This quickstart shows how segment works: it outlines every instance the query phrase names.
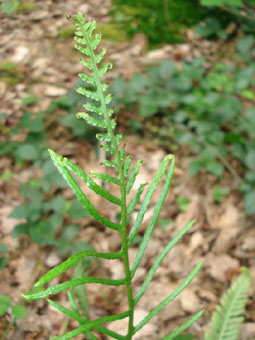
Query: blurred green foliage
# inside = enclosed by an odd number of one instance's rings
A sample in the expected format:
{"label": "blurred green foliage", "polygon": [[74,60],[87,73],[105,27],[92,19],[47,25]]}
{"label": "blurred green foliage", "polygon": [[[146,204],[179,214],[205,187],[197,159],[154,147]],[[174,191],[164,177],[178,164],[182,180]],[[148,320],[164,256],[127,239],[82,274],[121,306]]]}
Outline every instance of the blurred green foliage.
{"label": "blurred green foliage", "polygon": [[[224,170],[230,171],[240,189],[244,194],[245,213],[249,215],[255,215],[255,111],[254,107],[255,99],[255,39],[253,35],[244,35],[237,44],[234,64],[218,63],[208,70],[204,69],[205,58],[200,58],[184,63],[180,71],[171,60],[165,60],[157,67],[149,67],[144,74],[137,73],[128,81],[118,78],[113,82],[111,91],[114,95],[114,105],[119,105],[120,110],[131,112],[134,117],[130,122],[130,128],[135,131],[144,134],[145,126],[152,127],[150,131],[165,145],[177,144],[190,146],[192,152],[195,156],[189,165],[189,170],[192,175],[196,175],[203,169],[219,178],[223,176]],[[135,120],[137,112],[143,119]]]}
{"label": "blurred green foliage", "polygon": [[186,32],[188,28],[198,25],[201,27],[199,33],[206,37],[219,38],[225,38],[226,35],[224,31],[230,22],[237,22],[245,31],[254,32],[255,26],[255,9],[253,0],[185,0],[181,1],[169,0],[143,0],[139,1],[133,0],[112,0],[114,7],[112,12],[113,16],[114,24],[120,25],[120,27],[126,31],[130,37],[137,33],[142,32],[147,35],[150,48],[163,43],[174,43],[183,42],[186,37]]}
{"label": "blurred green foliage", "polygon": [[149,43],[152,45],[158,44],[162,42],[174,43],[183,41],[186,29],[196,24],[208,15],[208,9],[202,7],[197,0],[185,0],[181,1],[169,0],[143,0],[139,1],[133,0],[112,0],[115,7],[112,13],[116,22],[121,23],[123,27],[127,32],[131,36],[139,32],[144,32],[148,37]]}
{"label": "blurred green foliage", "polygon": [[[72,111],[77,109],[77,106],[81,106],[80,96],[74,91],[70,91],[68,95],[57,100],[51,104],[47,111],[41,111],[36,114],[28,111],[32,106],[37,105],[41,101],[33,93],[22,99],[22,104],[25,112],[16,126],[10,127],[8,123],[8,116],[4,113],[0,115],[2,138],[0,144],[0,155],[3,156],[13,157],[17,165],[22,168],[30,166],[42,168],[42,176],[39,178],[33,178],[20,186],[19,193],[23,203],[15,208],[11,213],[10,217],[18,219],[25,219],[25,221],[16,225],[13,232],[14,238],[26,233],[34,242],[45,245],[50,245],[56,248],[61,256],[64,256],[75,251],[79,227],[74,220],[87,216],[87,213],[77,200],[67,200],[63,198],[61,194],[63,189],[67,186],[65,181],[55,168],[48,154],[47,149],[51,132],[51,127],[46,125],[49,115],[59,107],[63,108],[67,111],[67,115],[63,117],[63,124],[72,129],[74,135],[79,136],[88,137],[86,126],[81,128],[73,122],[71,117],[75,116]],[[0,267],[5,266],[7,259],[5,256],[4,246],[1,247]],[[5,172],[1,177],[2,182],[10,180],[13,176],[12,172]],[[21,135],[23,141],[16,141],[19,140]],[[55,195],[56,190],[60,195]]]}
{"label": "blurred green foliage", "polygon": [[8,261],[7,257],[5,256],[7,253],[7,247],[4,243],[0,243],[0,270],[5,267]]}
{"label": "blurred green foliage", "polygon": [[25,77],[24,72],[21,67],[17,64],[13,63],[14,62],[7,60],[5,60],[0,63],[0,79],[8,85],[13,86],[20,82],[24,80]]}
{"label": "blurred green foliage", "polygon": [[1,9],[2,13],[6,15],[10,15],[18,13],[22,13],[28,11],[35,10],[39,9],[39,6],[32,2],[27,1],[15,0],[3,0],[1,5]]}

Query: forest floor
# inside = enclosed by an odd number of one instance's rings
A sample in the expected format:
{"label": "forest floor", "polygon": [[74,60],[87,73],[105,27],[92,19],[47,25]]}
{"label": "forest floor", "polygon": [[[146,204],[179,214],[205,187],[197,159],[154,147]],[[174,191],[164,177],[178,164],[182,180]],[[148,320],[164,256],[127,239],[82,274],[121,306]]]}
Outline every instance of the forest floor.
{"label": "forest floor", "polygon": [[[179,230],[191,220],[195,218],[195,224],[185,237],[180,241],[163,261],[145,295],[139,303],[135,316],[135,323],[139,322],[158,302],[168,296],[184,279],[197,263],[204,262],[199,274],[177,299],[162,310],[137,336],[138,340],[155,340],[171,332],[202,308],[206,310],[204,315],[188,329],[201,340],[214,308],[223,293],[240,273],[242,265],[248,267],[254,274],[255,264],[254,248],[255,238],[254,218],[245,216],[240,192],[232,191],[220,204],[213,201],[212,188],[216,183],[216,177],[204,173],[196,177],[189,177],[187,166],[190,155],[188,149],[180,148],[175,152],[176,168],[172,186],[163,209],[157,226],[145,254],[142,264],[134,278],[135,290],[142,284],[148,270],[164,247]],[[18,64],[22,76],[16,85],[10,86],[0,79],[1,111],[7,114],[7,127],[15,126],[23,115],[22,99],[32,93],[41,99],[41,103],[30,108],[34,114],[47,109],[52,100],[64,95],[71,89],[82,67],[79,63],[79,55],[74,51],[72,39],[58,38],[58,27],[69,27],[70,23],[66,19],[66,14],[87,13],[87,19],[95,19],[99,23],[107,23],[111,20],[109,14],[111,5],[109,0],[37,1],[33,2],[39,9],[8,17],[0,15],[0,53],[2,61],[8,60]],[[40,169],[29,166],[20,166],[10,157],[3,156],[0,160],[0,171],[9,170],[15,174],[10,180],[0,180],[0,241],[8,246],[8,264],[0,273],[0,292],[11,297],[14,304],[23,302],[21,294],[29,290],[42,274],[62,260],[56,250],[48,246],[41,246],[33,242],[26,236],[14,238],[10,235],[19,220],[7,217],[15,207],[22,203],[19,193],[19,186],[30,178],[41,177]],[[114,68],[109,74],[108,80],[121,76],[128,79],[135,72],[166,58],[171,58],[179,68],[182,62],[206,54],[211,56],[212,62],[220,56],[219,43],[199,39],[189,30],[187,43],[163,47],[154,51],[148,51],[145,35],[139,34],[132,41],[112,42],[102,40],[108,51],[107,58],[114,63]],[[26,304],[26,318],[17,320],[7,336],[7,340],[18,340],[47,339],[51,335],[60,336],[66,325],[65,317],[49,305],[45,299]],[[82,168],[88,171],[101,169],[92,144],[75,139],[65,127],[51,128],[51,147],[59,154],[68,155]],[[165,155],[165,150],[149,137],[126,134],[127,153],[133,156],[133,160],[142,159],[144,163],[136,185],[151,181]],[[128,307],[123,288],[106,288],[96,285],[87,285],[91,319],[124,311]],[[77,238],[91,244],[99,251],[114,251],[120,248],[120,240],[114,231],[105,230],[94,224],[92,219],[86,218],[81,222],[82,227]],[[122,263],[116,260],[110,265],[106,261],[92,262],[89,275],[114,279],[124,277]],[[254,294],[251,289],[240,340],[252,340],[255,335],[255,323]],[[91,200],[107,218],[116,219],[117,210],[101,202],[99,198],[89,194]],[[158,190],[152,200],[139,234],[145,230],[159,196]],[[226,172],[218,185],[233,188],[233,178]],[[7,313],[0,320],[0,339],[8,325],[11,316]],[[180,211],[177,201],[179,195],[190,199],[185,211]],[[126,320],[108,326],[113,330],[121,332],[126,326]],[[66,294],[59,294],[56,298],[58,302],[67,305]],[[131,263],[138,248],[134,245],[130,250]],[[74,322],[70,322],[68,330],[78,326]],[[71,194],[67,188],[63,194],[69,198]],[[54,280],[54,285],[63,281],[61,277]],[[106,339],[101,334],[97,339]],[[125,126],[121,127],[125,135]]]}

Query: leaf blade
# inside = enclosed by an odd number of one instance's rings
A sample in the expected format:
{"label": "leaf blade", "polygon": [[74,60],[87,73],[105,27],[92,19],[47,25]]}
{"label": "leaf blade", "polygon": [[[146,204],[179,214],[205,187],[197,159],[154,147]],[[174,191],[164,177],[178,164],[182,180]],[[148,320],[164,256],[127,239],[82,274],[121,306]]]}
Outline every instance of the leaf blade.
{"label": "leaf blade", "polygon": [[105,181],[107,181],[107,182],[115,184],[119,186],[120,184],[120,180],[117,178],[107,174],[103,173],[99,173],[92,171],[90,173],[92,177]]}
{"label": "leaf blade", "polygon": [[187,321],[176,330],[172,333],[169,335],[165,337],[160,339],[161,340],[169,340],[173,339],[182,332],[186,330],[189,326],[199,318],[201,317],[204,312],[204,310],[201,310],[193,316]]}
{"label": "leaf blade", "polygon": [[112,337],[118,340],[125,340],[126,338],[126,337],[119,334],[102,326],[95,326],[94,329],[101,332],[102,333]]}
{"label": "leaf blade", "polygon": [[147,184],[146,182],[145,184],[141,184],[136,192],[134,197],[133,198],[130,202],[127,208],[127,214],[128,216],[131,215],[131,214],[135,208],[135,207],[138,203],[143,192],[145,187]]}
{"label": "leaf blade", "polygon": [[78,328],[59,337],[54,340],[69,340],[78,335],[81,334],[86,331],[94,328],[94,326],[96,326],[106,322],[117,321],[115,320],[120,320],[127,317],[129,314],[129,312],[127,311],[123,313],[121,313],[116,315],[103,317],[96,320],[90,321],[86,324],[81,326]]}
{"label": "leaf blade", "polygon": [[141,244],[135,258],[134,263],[131,270],[131,277],[133,278],[135,273],[141,262],[142,257],[149,242],[150,237],[153,231],[155,225],[157,221],[161,210],[169,190],[169,188],[171,184],[173,176],[175,164],[174,158],[173,156],[172,161],[170,167],[168,171],[166,180],[163,188],[157,203],[154,209],[153,215],[148,227],[147,228],[145,233]]}
{"label": "leaf blade", "polygon": [[128,245],[129,247],[133,239],[137,233],[140,226],[143,220],[146,211],[151,200],[152,196],[165,172],[168,165],[169,161],[173,159],[174,156],[169,154],[164,159],[161,163],[158,171],[147,191],[139,212],[135,222],[132,228],[128,237]]}
{"label": "leaf blade", "polygon": [[124,285],[125,283],[125,279],[114,280],[108,279],[104,279],[93,277],[85,277],[83,278],[78,278],[59,284],[58,285],[49,287],[43,291],[37,293],[27,294],[22,294],[22,295],[25,299],[29,301],[36,300],[44,298],[46,298],[50,295],[57,294],[66,290],[80,285],[94,283],[108,285],[117,286]]}
{"label": "leaf blade", "polygon": [[97,220],[99,222],[112,229],[120,231],[120,225],[109,220],[100,214],[97,210],[88,199],[84,193],[82,191],[65,166],[63,166],[62,162],[62,158],[56,155],[54,151],[50,150],[49,151],[50,155],[55,165],[60,173],[72,189],[75,194],[80,202],[85,208],[91,216]]}
{"label": "leaf blade", "polygon": [[121,258],[122,254],[120,252],[114,253],[99,253],[94,251],[86,250],[75,254],[66,260],[49,271],[39,280],[35,283],[34,287],[36,287],[46,283],[52,280],[72,267],[79,262],[82,258],[87,257],[93,257],[107,259],[111,260],[112,259],[117,259]]}
{"label": "leaf blade", "polygon": [[62,313],[73,319],[77,321],[81,324],[83,324],[87,322],[87,320],[81,317],[81,316],[74,312],[68,309],[54,301],[50,299],[47,299],[47,300],[51,305]]}
{"label": "leaf blade", "polygon": [[129,194],[132,187],[139,172],[139,170],[141,166],[143,163],[143,161],[139,160],[138,160],[136,164],[131,171],[128,179],[126,185],[126,192],[127,196]]}

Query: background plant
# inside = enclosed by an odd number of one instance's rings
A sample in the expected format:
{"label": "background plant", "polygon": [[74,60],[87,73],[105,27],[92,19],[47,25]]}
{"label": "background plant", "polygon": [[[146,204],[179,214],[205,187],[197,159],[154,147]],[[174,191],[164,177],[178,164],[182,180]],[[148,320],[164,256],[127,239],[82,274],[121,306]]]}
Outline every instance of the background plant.
{"label": "background plant", "polygon": [[172,43],[181,42],[185,40],[187,29],[195,25],[199,25],[199,33],[207,37],[227,38],[226,29],[231,22],[237,22],[246,31],[254,32],[254,27],[255,23],[254,16],[255,11],[254,4],[252,0],[243,1],[239,0],[202,0],[200,1],[194,0],[178,2],[171,0],[159,0],[153,1],[143,0],[138,3],[134,0],[113,0],[114,9],[113,10],[113,23],[118,24],[131,36],[137,33],[142,32],[147,35],[150,47],[163,43]]}
{"label": "background plant", "polygon": [[0,243],[0,270],[6,266],[8,261],[7,257],[5,256],[7,253],[7,248],[6,244],[2,243]]}
{"label": "background plant", "polygon": [[3,14],[8,15],[12,15],[16,13],[21,13],[30,10],[35,10],[39,8],[33,3],[28,1],[16,0],[3,0],[1,4],[1,10]]}
{"label": "background plant", "polygon": [[8,326],[5,331],[1,339],[5,340],[10,330],[13,326],[14,325],[16,320],[24,318],[25,316],[26,311],[24,305],[20,304],[12,304],[12,300],[11,299],[8,295],[4,295],[0,294],[0,317],[2,317],[7,313],[11,314],[10,315],[11,319]]}
{"label": "background plant", "polygon": [[239,336],[241,325],[244,320],[243,314],[245,310],[245,306],[247,302],[249,290],[251,285],[251,276],[250,272],[247,268],[243,268],[242,274],[235,280],[224,294],[221,299],[214,312],[211,318],[208,328],[209,328],[204,337],[204,340],[220,340],[224,339],[233,340],[237,340]]}
{"label": "background plant", "polygon": [[[19,187],[19,194],[23,202],[13,210],[9,216],[18,219],[26,220],[26,222],[18,223],[13,231],[13,237],[18,237],[26,233],[34,242],[44,245],[52,246],[56,248],[61,256],[65,256],[83,249],[84,250],[91,246],[84,242],[77,241],[77,236],[79,228],[76,220],[89,216],[77,200],[70,200],[64,199],[62,192],[67,186],[60,174],[56,172],[48,154],[44,149],[49,145],[49,141],[52,130],[47,122],[51,113],[59,107],[65,109],[67,114],[60,120],[76,135],[80,138],[91,139],[91,131],[95,131],[95,129],[82,128],[73,122],[69,117],[73,116],[73,111],[70,109],[71,105],[76,108],[81,106],[80,101],[81,95],[74,95],[74,89],[65,96],[51,103],[47,111],[40,111],[36,116],[28,110],[39,103],[39,99],[32,94],[22,99],[22,104],[25,112],[20,120],[15,127],[10,128],[5,122],[6,114],[1,114],[2,125],[1,126],[2,137],[0,143],[0,155],[3,156],[7,155],[13,158],[16,165],[21,168],[28,166],[38,167],[42,167],[42,176],[30,179]],[[10,180],[14,174],[6,170],[1,176],[1,180],[6,181]],[[4,255],[1,259],[2,263],[7,259]],[[54,196],[55,192],[59,192],[57,196]],[[22,135],[23,141],[20,141]],[[54,125],[53,121],[50,125]]]}
{"label": "background plant", "polygon": [[[152,267],[137,295],[133,298],[132,279],[139,265],[152,233],[170,186],[174,169],[174,159],[173,155],[167,155],[162,162],[157,173],[149,187],[142,202],[138,215],[129,234],[127,236],[127,220],[137,204],[146,184],[141,184],[137,192],[127,207],[126,197],[130,192],[142,164],[139,160],[131,170],[131,157],[125,154],[125,148],[121,146],[122,135],[115,134],[116,121],[112,118],[113,111],[109,106],[112,100],[111,94],[106,94],[107,85],[101,82],[102,77],[112,64],[105,64],[101,67],[98,66],[106,51],[102,50],[98,54],[94,53],[101,39],[100,35],[92,34],[97,25],[94,21],[86,23],[82,14],[78,13],[77,18],[72,19],[76,26],[76,35],[75,40],[79,43],[74,46],[87,57],[80,62],[91,71],[92,75],[88,75],[83,73],[79,75],[84,82],[92,85],[92,90],[85,87],[78,87],[77,92],[91,98],[93,102],[87,102],[84,106],[92,115],[82,112],[78,113],[77,116],[86,120],[89,125],[95,126],[103,131],[96,136],[102,143],[102,149],[112,154],[112,159],[103,161],[104,166],[114,168],[118,175],[113,177],[106,173],[99,173],[91,172],[90,177],[71,161],[58,155],[50,149],[51,157],[55,165],[74,192],[80,202],[92,217],[105,226],[120,233],[122,241],[122,249],[115,253],[99,253],[95,251],[85,251],[77,253],[44,275],[35,285],[38,291],[27,293],[24,297],[29,300],[41,299],[53,294],[88,283],[98,283],[115,286],[125,285],[127,293],[129,306],[126,312],[89,321],[79,314],[74,300],[68,295],[73,310],[65,308],[54,301],[48,300],[50,304],[79,323],[80,327],[57,338],[58,340],[70,339],[84,332],[91,340],[97,337],[90,331],[94,329],[118,339],[129,339],[145,325],[155,315],[167,304],[171,301],[189,284],[201,267],[201,262],[195,268],[177,289],[155,307],[138,325],[134,326],[133,321],[133,314],[135,305],[143,295],[160,263],[177,242],[193,224],[192,222],[182,229],[179,233],[167,246],[159,256]],[[125,270],[125,278],[118,280],[111,280],[85,276],[81,278],[74,279],[44,290],[41,286],[71,268],[86,256],[108,259],[122,259]],[[165,173],[166,180],[151,220],[145,233],[133,265],[130,269],[128,254],[128,248],[137,233],[153,194]],[[75,175],[86,183],[89,188],[108,201],[120,207],[121,222],[117,223],[109,220],[100,214],[82,191],[71,173]],[[102,326],[106,322],[122,319],[127,317],[129,321],[127,336],[122,336]],[[93,181],[93,177],[117,185],[120,190],[120,198],[115,196]],[[172,339],[185,329],[203,313],[200,311],[177,330],[163,339]]]}

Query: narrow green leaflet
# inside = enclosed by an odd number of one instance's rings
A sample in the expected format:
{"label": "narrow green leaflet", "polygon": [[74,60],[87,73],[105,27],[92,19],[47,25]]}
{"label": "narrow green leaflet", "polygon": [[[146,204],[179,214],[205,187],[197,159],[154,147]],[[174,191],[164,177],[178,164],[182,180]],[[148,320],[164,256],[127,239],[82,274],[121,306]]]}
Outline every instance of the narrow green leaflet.
{"label": "narrow green leaflet", "polygon": [[121,140],[122,142],[123,136],[121,134],[118,134],[114,137],[116,137],[117,144],[119,147]]}
{"label": "narrow green leaflet", "polygon": [[79,278],[64,282],[64,283],[56,285],[56,286],[49,287],[45,290],[37,293],[23,294],[23,296],[25,299],[30,301],[39,299],[46,298],[50,295],[57,294],[68,289],[81,285],[94,283],[107,285],[118,286],[125,284],[125,280],[124,279],[116,280],[104,279],[93,277],[86,277],[82,278]]}
{"label": "narrow green leaflet", "polygon": [[102,333],[112,337],[113,338],[119,340],[126,340],[126,337],[119,334],[106,328],[102,326],[94,326],[96,327],[92,327],[96,330],[102,332]]}
{"label": "narrow green leaflet", "polygon": [[96,136],[97,139],[101,141],[105,141],[109,142],[111,141],[111,137],[106,133],[97,133]]}
{"label": "narrow green leaflet", "polygon": [[[89,50],[88,48],[84,48],[78,44],[75,44],[74,47],[83,54],[86,54],[84,55],[89,56]],[[85,40],[82,38],[75,37],[75,40],[80,43],[81,43]]]}
{"label": "narrow green leaflet", "polygon": [[76,303],[74,299],[73,295],[71,291],[68,291],[67,293],[69,301],[70,301],[74,314],[75,313],[80,316],[81,316]]}
{"label": "narrow green leaflet", "polygon": [[91,42],[91,48],[94,50],[97,48],[101,40],[101,35],[99,34],[95,34],[92,39]]}
{"label": "narrow green leaflet", "polygon": [[127,208],[127,216],[131,215],[131,214],[135,208],[138,203],[143,192],[145,187],[147,184],[146,182],[145,184],[141,184],[138,189],[136,193],[135,194],[135,195],[129,204]]}
{"label": "narrow green leaflet", "polygon": [[88,336],[90,340],[98,340],[98,339],[89,329],[88,332],[87,330],[85,334],[87,335],[87,338]]}
{"label": "narrow green leaflet", "polygon": [[87,59],[81,59],[80,63],[85,66],[90,70],[93,71],[93,68],[91,62],[86,60]]}
{"label": "narrow green leaflet", "polygon": [[201,310],[193,316],[187,321],[179,327],[179,328],[169,335],[165,337],[160,339],[161,340],[171,340],[173,339],[182,332],[186,330],[189,326],[199,318],[201,317],[204,312],[204,310]]}
{"label": "narrow green leaflet", "polygon": [[[80,320],[76,319],[79,323],[81,325],[88,321],[87,319],[82,318],[79,311],[76,303],[73,297],[73,296],[72,292],[68,291],[67,294],[72,307],[73,312],[76,314],[76,318],[78,315],[79,319]],[[89,330],[85,332],[85,333],[89,339],[93,340],[97,339],[90,330]],[[67,315],[66,312],[65,314]],[[71,315],[70,317],[72,317]]]}
{"label": "narrow green leaflet", "polygon": [[126,152],[125,147],[123,147],[119,149],[120,157],[121,161],[123,161],[125,157]]}
{"label": "narrow green leaflet", "polygon": [[84,73],[80,73],[79,76],[83,81],[88,83],[94,86],[96,86],[96,85],[95,81],[93,77]]}
{"label": "narrow green leaflet", "polygon": [[105,166],[109,167],[118,168],[118,164],[116,162],[107,160],[105,160],[102,162]]}
{"label": "narrow green leaflet", "polygon": [[127,156],[125,160],[124,159],[123,169],[125,178],[128,174],[131,164],[132,159],[131,156]]}
{"label": "narrow green leaflet", "polygon": [[162,162],[161,161],[160,167],[157,173],[149,187],[144,199],[137,217],[135,222],[132,228],[128,238],[128,245],[129,247],[133,239],[137,233],[140,226],[143,220],[146,211],[151,200],[153,194],[161,180],[167,168],[169,161],[173,159],[173,155],[167,155]]}
{"label": "narrow green leaflet", "polygon": [[109,70],[112,69],[112,65],[111,63],[107,63],[104,65],[99,69],[98,68],[99,78],[102,78],[105,73]]}
{"label": "narrow green leaflet", "polygon": [[141,166],[144,163],[140,160],[138,160],[138,161],[134,167],[131,171],[128,179],[126,185],[126,192],[127,196],[129,194],[132,187],[139,172],[139,170]]}
{"label": "narrow green leaflet", "polygon": [[151,319],[153,317],[162,309],[169,303],[173,300],[183,291],[185,287],[187,287],[202,267],[202,263],[199,263],[195,268],[188,276],[178,288],[166,298],[162,301],[145,317],[134,329],[134,334],[139,331],[142,327],[148,323]]}
{"label": "narrow green leaflet", "polygon": [[85,96],[94,100],[98,102],[100,102],[100,99],[96,91],[92,91],[82,87],[80,87],[76,89],[76,92]]}
{"label": "narrow green leaflet", "polygon": [[96,21],[94,20],[90,22],[90,25],[88,25],[87,33],[89,38],[90,38],[92,34],[96,27]]}
{"label": "narrow green leaflet", "polygon": [[106,52],[106,49],[103,48],[97,55],[95,55],[97,65],[98,64],[99,64],[103,58]]}
{"label": "narrow green leaflet", "polygon": [[84,194],[76,182],[68,171],[66,167],[62,164],[62,157],[58,156],[51,150],[49,150],[50,155],[56,167],[68,184],[72,189],[80,202],[85,208],[92,217],[93,217],[99,222],[112,229],[116,230],[120,230],[120,225],[116,223],[112,222],[101,215],[92,204]]}
{"label": "narrow green leaflet", "polygon": [[89,330],[85,332],[86,336],[91,340],[98,340],[98,338]]}
{"label": "narrow green leaflet", "polygon": [[100,121],[95,118],[94,118],[90,115],[84,112],[79,112],[76,114],[77,118],[81,118],[85,120],[86,120],[86,122],[90,125],[100,128],[104,128],[105,130],[106,126],[104,122],[105,121]]}
{"label": "narrow green leaflet", "polygon": [[75,164],[70,160],[64,157],[63,161],[63,165],[67,167],[69,170],[73,172],[86,183],[89,188],[102,197],[113,203],[118,205],[121,206],[121,200],[113,195],[111,194],[100,186],[95,183],[88,175]]}
{"label": "narrow green leaflet", "polygon": [[48,299],[47,301],[55,308],[57,309],[64,314],[71,318],[72,318],[77,321],[81,324],[87,323],[87,320],[83,318],[78,314],[64,307],[56,302],[52,300]]}
{"label": "narrow green leaflet", "polygon": [[120,184],[120,180],[117,178],[107,174],[103,173],[99,173],[92,171],[91,170],[90,174],[92,177],[108,182],[115,184],[119,186]]}
{"label": "narrow green leaflet", "polygon": [[164,186],[157,203],[154,209],[153,215],[148,227],[147,228],[145,233],[141,244],[134,261],[131,272],[131,277],[133,278],[136,271],[140,264],[143,255],[146,249],[148,244],[155,225],[158,219],[161,210],[169,190],[169,188],[171,184],[174,171],[175,163],[174,158],[173,156],[171,163]]}
{"label": "narrow green leaflet", "polygon": [[87,110],[91,112],[98,113],[96,114],[102,115],[101,107],[97,106],[96,106],[93,104],[89,102],[88,102],[82,106]]}
{"label": "narrow green leaflet", "polygon": [[107,144],[102,144],[101,147],[104,151],[110,152],[111,154],[115,154],[115,150],[109,145]]}
{"label": "narrow green leaflet", "polygon": [[46,283],[52,280],[72,267],[79,262],[82,258],[87,257],[94,257],[108,259],[117,259],[122,257],[122,255],[120,252],[114,253],[100,253],[93,251],[88,251],[86,250],[75,254],[69,258],[46,273],[40,280],[35,283],[34,287],[36,287]]}
{"label": "narrow green leaflet", "polygon": [[192,221],[182,229],[168,244],[160,254],[157,258],[150,270],[148,274],[138,292],[134,299],[134,304],[136,305],[140,298],[142,297],[146,290],[149,284],[153,277],[153,276],[160,264],[166,256],[177,243],[186,233],[192,226],[194,223],[194,221]]}
{"label": "narrow green leaflet", "polygon": [[56,340],[69,340],[78,335],[81,334],[86,331],[92,329],[96,326],[106,322],[110,322],[123,319],[130,315],[128,311],[125,312],[117,315],[103,317],[92,321],[90,321],[76,329],[61,336],[55,339]]}

